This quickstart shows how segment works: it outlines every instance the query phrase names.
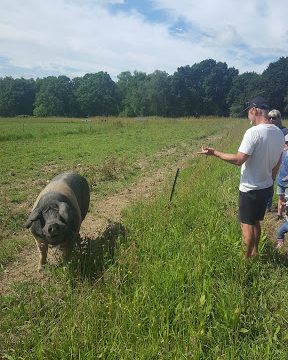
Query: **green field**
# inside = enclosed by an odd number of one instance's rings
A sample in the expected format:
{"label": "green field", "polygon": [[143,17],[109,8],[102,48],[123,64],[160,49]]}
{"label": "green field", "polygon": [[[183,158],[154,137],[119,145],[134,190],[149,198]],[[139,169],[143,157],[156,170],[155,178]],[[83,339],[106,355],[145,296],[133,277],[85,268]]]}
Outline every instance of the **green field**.
{"label": "green field", "polygon": [[[47,280],[40,283],[31,279],[14,284],[1,298],[0,358],[9,359],[156,359],[287,359],[288,289],[287,262],[276,253],[264,233],[260,245],[260,257],[247,262],[243,261],[241,234],[236,214],[239,173],[240,169],[213,158],[194,156],[180,173],[172,205],[167,204],[173,177],[167,173],[167,181],[152,200],[125,209],[121,225],[126,233],[117,237],[113,254],[104,248],[101,258],[91,247],[81,254],[76,254],[69,268],[49,267],[45,271]],[[142,176],[172,161],[176,161],[187,152],[196,152],[202,144],[210,144],[224,151],[235,152],[248,123],[244,120],[220,119],[156,119],[124,120],[102,118],[89,121],[65,119],[0,119],[1,161],[1,244],[0,257],[3,272],[20,250],[29,245],[32,239],[23,242],[23,223],[36,196],[49,179],[61,171],[76,170],[87,177],[91,187],[93,201],[97,201],[128,186]],[[179,151],[163,157],[156,156],[159,152],[176,146]],[[151,159],[146,168],[138,167],[141,159]]]}
{"label": "green field", "polygon": [[[201,141],[208,136],[217,135],[222,136],[223,132],[228,131],[233,126],[228,120],[220,124],[216,119],[207,119],[203,127],[203,120],[174,120],[154,119],[120,120],[116,118],[76,119],[67,119],[51,118],[47,119],[31,118],[0,119],[1,168],[0,179],[0,226],[1,230],[0,239],[0,263],[4,263],[13,257],[14,250],[26,244],[23,240],[23,224],[38,194],[50,179],[61,172],[73,170],[78,172],[87,177],[94,201],[91,205],[91,210],[96,201],[125,187],[136,181],[139,176],[151,172],[168,162],[173,160],[173,155],[153,158],[157,152],[177,146],[179,157],[187,151],[196,151]],[[148,168],[141,169],[138,161],[152,157]],[[13,242],[5,240],[13,238]]]}

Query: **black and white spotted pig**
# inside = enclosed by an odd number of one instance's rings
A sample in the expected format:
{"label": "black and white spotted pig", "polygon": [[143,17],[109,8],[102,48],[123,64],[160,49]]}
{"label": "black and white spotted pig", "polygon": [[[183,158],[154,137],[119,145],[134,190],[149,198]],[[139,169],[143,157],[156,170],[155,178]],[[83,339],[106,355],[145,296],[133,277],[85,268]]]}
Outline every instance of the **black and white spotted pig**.
{"label": "black and white spotted pig", "polygon": [[84,177],[76,173],[67,172],[58,175],[52,179],[50,183],[42,190],[35,202],[30,215],[25,225],[26,228],[30,228],[35,238],[40,255],[39,270],[46,264],[47,258],[48,246],[58,246],[63,252],[63,260],[66,261],[68,260],[74,245],[79,238],[79,232],[81,224],[87,214],[90,198],[89,184]]}

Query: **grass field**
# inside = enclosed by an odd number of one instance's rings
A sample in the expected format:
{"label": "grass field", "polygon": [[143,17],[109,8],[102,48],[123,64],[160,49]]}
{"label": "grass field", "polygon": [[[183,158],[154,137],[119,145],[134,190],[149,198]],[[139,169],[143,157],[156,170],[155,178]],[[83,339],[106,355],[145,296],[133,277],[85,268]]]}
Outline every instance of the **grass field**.
{"label": "grass field", "polygon": [[[228,121],[221,123],[214,119],[208,119],[203,127],[203,121],[151,119],[135,120],[122,120],[110,118],[85,119],[81,120],[51,118],[47,119],[30,118],[0,119],[1,168],[0,179],[0,226],[1,230],[0,239],[1,248],[0,253],[0,263],[4,263],[13,257],[14,249],[26,244],[23,240],[23,224],[31,207],[36,199],[37,195],[52,177],[62,172],[70,170],[76,171],[87,177],[90,185],[92,194],[96,201],[129,185],[144,173],[153,171],[163,164],[173,160],[173,156],[157,156],[148,168],[141,169],[138,162],[150,157],[161,150],[177,146],[183,153],[199,146],[199,141],[214,134],[221,134],[232,126]],[[14,242],[2,241],[12,237]]]}
{"label": "grass field", "polygon": [[[287,359],[288,289],[287,262],[280,257],[263,235],[260,246],[260,258],[244,263],[240,230],[236,216],[239,169],[213,158],[197,156],[190,160],[185,169],[181,171],[172,205],[168,204],[167,198],[172,182],[167,182],[158,195],[148,202],[142,202],[124,211],[122,225],[127,230],[117,238],[113,255],[107,250],[102,257],[103,267],[99,273],[96,263],[91,260],[91,250],[76,257],[68,268],[51,267],[46,270],[47,280],[43,285],[31,280],[14,284],[12,291],[1,298],[1,324],[0,353],[4,359],[184,359]],[[215,147],[234,153],[248,124],[244,121],[223,119],[188,119],[177,120],[151,119],[138,121],[94,119],[90,122],[46,120],[33,120],[24,124],[18,119],[12,121],[3,119],[0,123],[1,130],[1,163],[4,169],[1,176],[1,221],[2,235],[0,257],[5,265],[19,247],[24,247],[21,243],[22,223],[37,193],[46,181],[61,170],[78,169],[88,178],[96,200],[129,184],[142,175],[143,169],[135,165],[141,158],[155,154],[164,148],[176,146],[185,151],[198,148],[211,135],[215,136]],[[161,166],[172,158],[156,158],[155,168]],[[114,163],[121,164],[121,168],[111,171]],[[12,243],[8,251],[5,242]],[[103,170],[105,161],[108,169]]]}

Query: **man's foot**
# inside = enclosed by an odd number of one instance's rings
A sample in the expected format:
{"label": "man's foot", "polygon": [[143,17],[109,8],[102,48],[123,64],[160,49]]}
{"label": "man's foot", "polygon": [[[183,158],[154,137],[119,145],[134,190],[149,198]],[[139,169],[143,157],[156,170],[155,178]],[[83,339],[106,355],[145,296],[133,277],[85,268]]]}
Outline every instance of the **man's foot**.
{"label": "man's foot", "polygon": [[283,215],[277,214],[275,221],[276,219],[276,221],[283,220]]}

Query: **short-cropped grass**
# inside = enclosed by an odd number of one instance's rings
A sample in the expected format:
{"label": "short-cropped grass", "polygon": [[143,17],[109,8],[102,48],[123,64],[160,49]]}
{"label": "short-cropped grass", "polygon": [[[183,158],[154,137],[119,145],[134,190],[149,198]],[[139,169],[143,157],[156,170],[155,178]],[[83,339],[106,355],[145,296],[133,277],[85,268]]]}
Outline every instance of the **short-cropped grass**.
{"label": "short-cropped grass", "polygon": [[[1,348],[4,359],[81,359],[85,360],[104,359],[166,359],[256,359],[287,359],[288,291],[287,261],[278,256],[263,233],[260,246],[260,258],[244,262],[240,230],[236,215],[239,169],[213,158],[199,157],[191,160],[190,166],[180,172],[172,204],[169,200],[172,179],[163,190],[163,195],[149,203],[141,203],[126,212],[120,231],[103,238],[102,251],[94,253],[99,266],[93,260],[93,249],[89,247],[67,269],[55,268],[47,269],[47,281],[44,287],[30,281],[18,285],[13,293],[2,298]],[[236,151],[241,132],[236,127],[221,146],[223,150]],[[114,237],[113,250],[104,246],[105,240]]]}

